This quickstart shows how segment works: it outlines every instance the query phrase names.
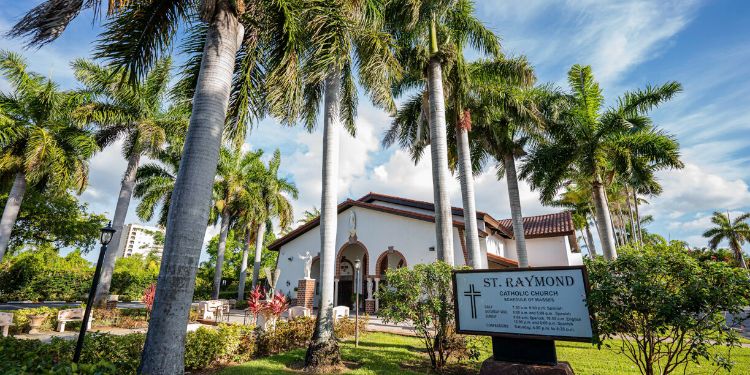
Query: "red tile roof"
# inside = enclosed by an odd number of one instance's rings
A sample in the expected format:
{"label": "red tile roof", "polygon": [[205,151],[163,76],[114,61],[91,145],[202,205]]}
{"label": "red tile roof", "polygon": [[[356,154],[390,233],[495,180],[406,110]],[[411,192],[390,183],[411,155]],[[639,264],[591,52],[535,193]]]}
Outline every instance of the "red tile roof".
{"label": "red tile roof", "polygon": [[[373,204],[374,201],[380,201],[403,205],[407,207],[418,208],[434,212],[434,205],[428,202],[375,193],[370,193],[355,201],[348,199],[338,205],[337,212],[339,213],[353,206],[365,208],[429,222],[435,222],[434,215],[425,214]],[[524,217],[524,230],[526,238],[532,238],[551,237],[567,235],[574,233],[572,218],[570,212],[562,212],[560,213],[528,217]],[[478,211],[477,218],[484,221],[488,232],[480,231],[480,236],[484,237],[493,232],[512,240],[513,236],[511,220],[507,219],[498,221],[488,214]],[[268,246],[268,250],[277,250],[282,246],[313,228],[319,225],[320,218],[318,217],[302,225],[289,233],[285,236],[276,240]],[[456,207],[452,207],[452,215],[463,216],[463,209]],[[454,220],[452,226],[464,228],[463,222]]]}
{"label": "red tile roof", "polygon": [[[527,217],[523,218],[524,233],[526,238],[534,238],[556,236],[566,235],[574,233],[575,229],[572,220],[571,212],[565,211],[566,212]],[[510,218],[498,221],[500,225],[507,228],[511,228],[512,233],[512,223]]]}

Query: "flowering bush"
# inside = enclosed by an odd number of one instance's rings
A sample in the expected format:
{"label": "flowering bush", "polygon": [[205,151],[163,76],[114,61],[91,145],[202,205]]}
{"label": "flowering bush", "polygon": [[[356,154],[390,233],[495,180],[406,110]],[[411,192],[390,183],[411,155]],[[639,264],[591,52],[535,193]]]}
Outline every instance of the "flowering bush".
{"label": "flowering bush", "polygon": [[142,296],[142,300],[149,314],[152,310],[156,291],[156,285],[152,283],[145,289]]}
{"label": "flowering bush", "polygon": [[[267,293],[258,286],[256,286],[249,294],[247,310],[257,319],[257,317],[262,316],[264,322],[274,323],[289,306],[289,302],[286,296],[282,292],[277,292],[271,299],[266,299]],[[261,324],[258,328],[265,329],[265,324]]]}

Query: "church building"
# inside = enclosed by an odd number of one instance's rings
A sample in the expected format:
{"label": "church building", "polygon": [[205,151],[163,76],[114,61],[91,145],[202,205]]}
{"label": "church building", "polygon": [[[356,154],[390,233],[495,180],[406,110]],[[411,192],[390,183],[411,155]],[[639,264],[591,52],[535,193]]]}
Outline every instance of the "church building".
{"label": "church building", "polygon": [[[432,203],[382,194],[370,193],[357,200],[348,199],[338,205],[334,303],[338,305],[354,307],[354,266],[359,260],[362,284],[357,287],[360,293],[361,307],[371,314],[377,313],[379,302],[373,294],[381,284],[388,284],[384,273],[389,269],[407,267],[422,263],[432,263],[437,259],[434,208]],[[294,306],[318,307],[320,267],[320,230],[318,217],[275,241],[267,248],[279,252],[277,266],[281,271],[276,289],[291,297]],[[530,267],[582,265],[582,256],[578,247],[570,211],[523,218]],[[497,220],[487,213],[477,212],[482,268],[518,267],[515,243],[510,219]],[[469,253],[465,242],[464,214],[461,208],[453,207],[453,244],[455,265],[467,265]]]}

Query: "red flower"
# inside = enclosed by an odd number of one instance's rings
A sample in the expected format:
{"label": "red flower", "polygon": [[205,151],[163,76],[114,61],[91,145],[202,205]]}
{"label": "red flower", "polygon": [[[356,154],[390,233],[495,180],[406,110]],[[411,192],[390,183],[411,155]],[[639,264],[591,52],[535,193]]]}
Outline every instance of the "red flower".
{"label": "red flower", "polygon": [[145,305],[148,312],[151,312],[153,307],[154,300],[156,291],[156,286],[152,283],[151,285],[144,290],[142,298],[143,302]]}

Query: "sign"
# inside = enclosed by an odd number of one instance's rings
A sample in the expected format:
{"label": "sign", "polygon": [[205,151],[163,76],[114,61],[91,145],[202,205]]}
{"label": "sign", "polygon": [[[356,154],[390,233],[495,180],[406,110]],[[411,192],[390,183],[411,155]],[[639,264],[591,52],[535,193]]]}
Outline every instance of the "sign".
{"label": "sign", "polygon": [[592,337],[591,315],[586,303],[588,284],[586,272],[584,266],[550,267],[539,268],[453,271],[453,280],[457,333],[512,337],[542,338],[546,339],[576,341],[590,341]]}

